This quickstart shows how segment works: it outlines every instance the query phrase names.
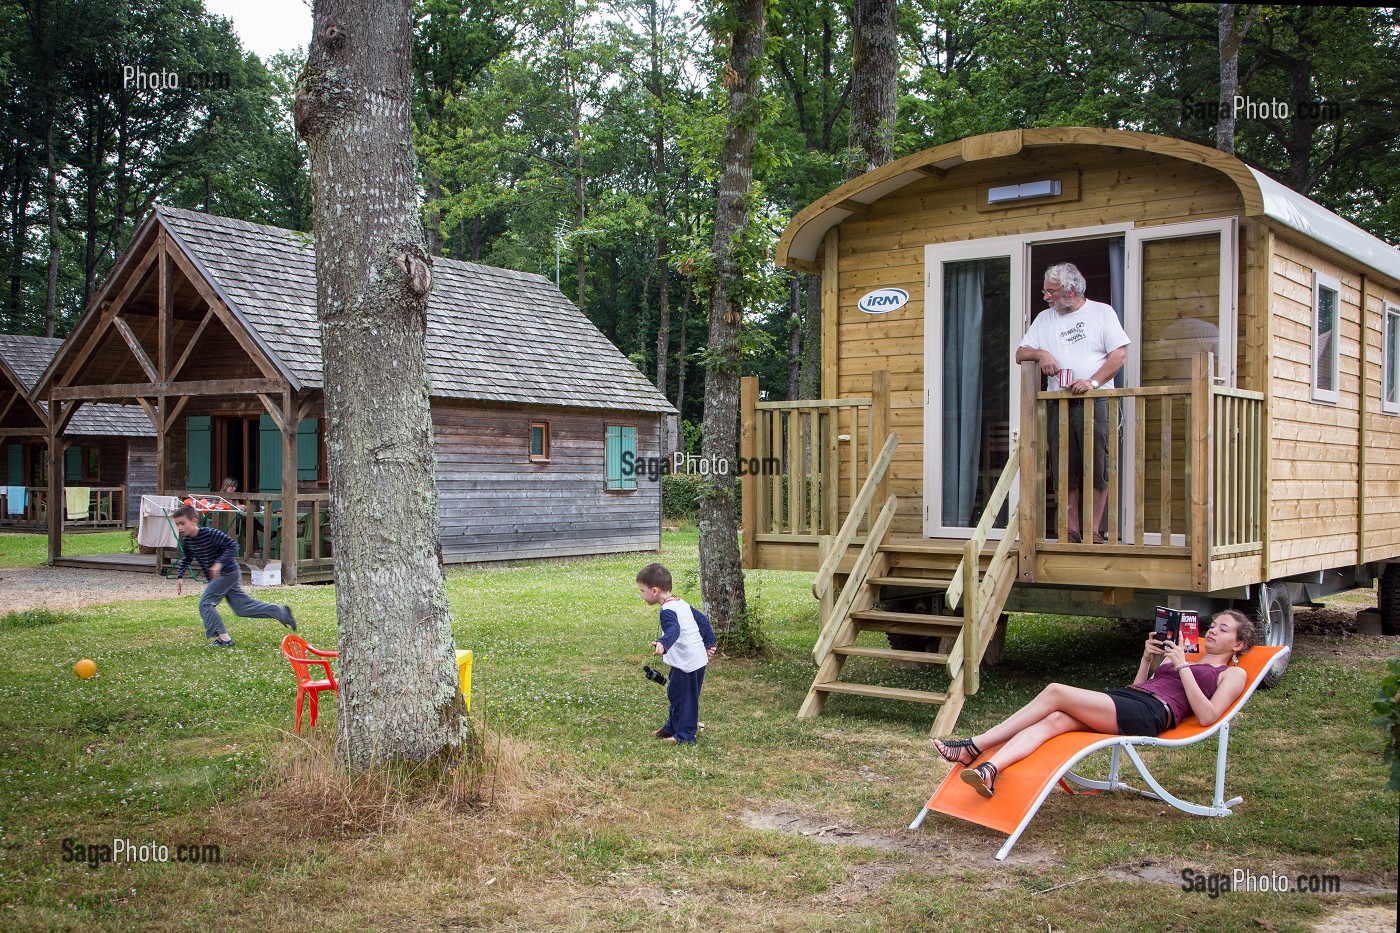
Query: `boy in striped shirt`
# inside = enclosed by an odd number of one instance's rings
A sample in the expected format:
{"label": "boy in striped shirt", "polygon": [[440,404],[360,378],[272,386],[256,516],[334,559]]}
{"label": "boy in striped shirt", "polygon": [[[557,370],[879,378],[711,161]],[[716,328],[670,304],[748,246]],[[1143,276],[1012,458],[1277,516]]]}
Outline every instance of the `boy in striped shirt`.
{"label": "boy in striped shirt", "polygon": [[230,648],[234,645],[217,610],[218,604],[225,599],[238,617],[275,618],[294,632],[298,628],[289,606],[280,606],[256,600],[241,589],[241,568],[237,561],[237,542],[219,529],[198,526],[199,513],[191,506],[180,506],[171,513],[177,533],[183,538],[183,556],[177,567],[177,595],[183,595],[183,577],[192,559],[197,561],[208,577],[208,582],[200,599],[199,610],[208,638],[213,639],[212,648]]}
{"label": "boy in striped shirt", "polygon": [[668,721],[652,735],[671,744],[695,744],[697,737],[700,694],[708,661],[715,653],[717,641],[709,621],[705,615],[671,593],[673,579],[669,570],[660,564],[653,563],[643,568],[636,577],[641,597],[648,605],[661,607],[660,615],[661,637],[653,643],[653,650],[671,667],[667,690],[670,707]]}

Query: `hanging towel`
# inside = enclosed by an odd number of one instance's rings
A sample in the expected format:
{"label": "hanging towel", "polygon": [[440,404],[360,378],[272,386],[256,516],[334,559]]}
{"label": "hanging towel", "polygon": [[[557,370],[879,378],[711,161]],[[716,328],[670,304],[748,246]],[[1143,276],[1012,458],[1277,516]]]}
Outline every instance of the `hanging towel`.
{"label": "hanging towel", "polygon": [[25,512],[27,504],[27,488],[22,485],[11,485],[6,488],[7,510],[9,515],[19,515]]}
{"label": "hanging towel", "polygon": [[74,486],[65,488],[66,517],[70,520],[85,520],[89,517],[90,509],[90,487],[82,486]]}

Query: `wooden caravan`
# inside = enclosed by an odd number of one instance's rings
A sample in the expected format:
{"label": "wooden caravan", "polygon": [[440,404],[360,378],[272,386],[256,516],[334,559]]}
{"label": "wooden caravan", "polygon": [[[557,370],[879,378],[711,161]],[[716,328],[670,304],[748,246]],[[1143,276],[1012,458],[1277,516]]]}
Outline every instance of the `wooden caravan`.
{"label": "wooden caravan", "polygon": [[[71,531],[126,528],[136,523],[140,496],[154,491],[154,430],[140,410],[95,403],[74,416],[62,437],[66,483],[63,503],[68,509],[65,525]],[[63,341],[36,336],[0,335],[0,450],[6,478],[0,489],[0,530],[44,531],[48,525],[49,506],[47,405],[31,396],[36,383]]]}
{"label": "wooden caravan", "polygon": [[[742,454],[759,469],[742,490],[745,566],[813,570],[823,616],[815,656],[820,668],[802,714],[815,715],[832,692],[886,696],[939,704],[935,732],[950,731],[1006,609],[1149,619],[1158,603],[1209,611],[1234,603],[1265,620],[1268,644],[1290,644],[1293,603],[1382,578],[1382,615],[1387,631],[1400,632],[1400,572],[1388,569],[1400,546],[1400,251],[1229,156],[1179,140],[1116,130],[1053,127],[976,136],[908,156],[847,183],[797,214],[779,242],[779,263],[823,276],[822,401],[760,402],[755,381],[745,385]],[[1133,343],[1116,383],[1090,394],[1107,400],[1110,481],[1103,540],[1072,541],[1052,490],[1066,488],[1067,444],[1047,457],[1049,419],[1067,416],[1035,371],[1013,363],[1014,350],[1037,312],[1044,269],[1063,260],[1077,264],[1088,280],[1087,297],[1113,305]],[[841,680],[845,659],[861,656],[946,663],[947,689],[898,690]],[[889,633],[893,648],[858,641],[868,630]],[[1093,524],[1086,494],[1082,528]]]}
{"label": "wooden caravan", "polygon": [[[307,234],[161,206],[141,227],[32,394],[48,403],[46,431],[56,437],[96,401],[128,407],[155,425],[155,485],[162,494],[182,496],[216,491],[231,477],[244,513],[210,516],[240,541],[241,559],[255,567],[279,559],[286,582],[331,579],[334,532],[326,465],[314,252]],[[581,312],[540,276],[438,258],[428,315],[427,353],[435,432],[442,554],[449,563],[654,549],[660,546],[660,486],[623,473],[624,456],[660,457],[663,418],[675,410]],[[50,514],[50,562],[83,562],[60,554],[61,517]],[[63,482],[63,470],[53,470],[50,489]]]}

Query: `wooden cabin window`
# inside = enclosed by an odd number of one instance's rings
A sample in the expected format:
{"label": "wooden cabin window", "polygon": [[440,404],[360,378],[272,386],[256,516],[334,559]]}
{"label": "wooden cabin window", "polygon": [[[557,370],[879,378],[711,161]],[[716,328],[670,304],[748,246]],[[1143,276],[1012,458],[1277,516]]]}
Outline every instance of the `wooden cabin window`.
{"label": "wooden cabin window", "polygon": [[1383,377],[1381,391],[1382,411],[1390,413],[1400,413],[1400,306],[1387,303],[1384,308],[1383,325]]}
{"label": "wooden cabin window", "polygon": [[1312,400],[1335,404],[1339,402],[1340,332],[1340,282],[1334,277],[1314,271],[1313,307],[1312,386]]}
{"label": "wooden cabin window", "polygon": [[529,461],[534,462],[548,462],[550,458],[549,422],[531,422],[529,433]]}
{"label": "wooden cabin window", "polygon": [[84,446],[75,444],[68,446],[65,450],[64,479],[66,484],[88,481],[98,481],[100,474],[100,448],[93,446]]}
{"label": "wooden cabin window", "polygon": [[635,468],[637,427],[633,425],[607,425],[606,430],[605,461],[605,489],[610,492],[627,492],[636,490],[637,482]]}

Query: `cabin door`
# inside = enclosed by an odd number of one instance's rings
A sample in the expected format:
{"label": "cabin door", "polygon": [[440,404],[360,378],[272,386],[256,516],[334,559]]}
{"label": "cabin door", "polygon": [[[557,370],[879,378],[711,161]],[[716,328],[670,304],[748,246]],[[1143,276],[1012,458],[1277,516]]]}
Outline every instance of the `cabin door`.
{"label": "cabin door", "polygon": [[[1136,228],[1126,234],[1125,328],[1132,341],[1125,367],[1126,385],[1134,387],[1176,385],[1189,382],[1194,355],[1205,350],[1216,354],[1215,379],[1229,385],[1235,385],[1237,330],[1237,250],[1234,218]],[[1145,407],[1144,460],[1151,465],[1170,459],[1170,470],[1148,468],[1141,490],[1144,500],[1140,541],[1149,544],[1185,545],[1187,427],[1185,405],[1176,405],[1171,408],[1170,447],[1163,450],[1164,417],[1159,404]],[[1132,455],[1121,458],[1124,469],[1124,517],[1135,521],[1138,486],[1134,472],[1140,468]],[[1124,414],[1124,451],[1136,451],[1136,418]],[[1139,530],[1127,530],[1124,538],[1137,541]],[[1169,542],[1161,539],[1164,525],[1171,529]],[[1165,476],[1170,476],[1171,489],[1162,490]],[[1164,502],[1171,511],[1163,516]]]}
{"label": "cabin door", "polygon": [[[1019,297],[1024,290],[1025,246],[1019,240],[999,239],[926,247],[925,360],[924,534],[929,537],[970,537],[1006,464],[1019,424],[1018,370],[1011,360],[1024,331]],[[1003,530],[1017,497],[1014,485],[1009,502],[999,510],[995,527]]]}

